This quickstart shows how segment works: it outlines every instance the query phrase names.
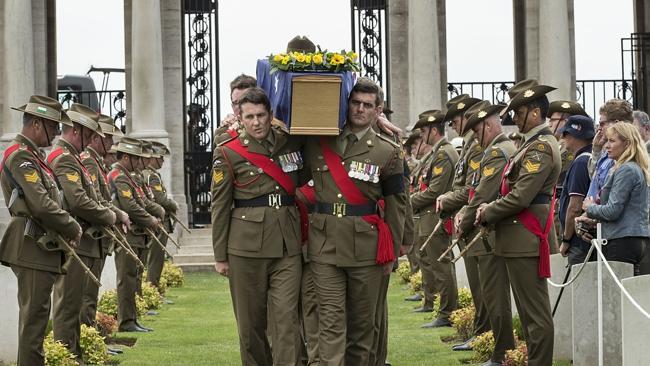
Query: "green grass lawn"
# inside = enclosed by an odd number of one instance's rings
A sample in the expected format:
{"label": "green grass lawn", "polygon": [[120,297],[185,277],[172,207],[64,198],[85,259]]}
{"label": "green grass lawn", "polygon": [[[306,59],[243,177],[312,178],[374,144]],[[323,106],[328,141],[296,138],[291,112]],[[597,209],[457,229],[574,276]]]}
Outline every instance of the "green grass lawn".
{"label": "green grass lawn", "polygon": [[[149,316],[142,319],[143,325],[156,329],[151,333],[118,333],[117,337],[137,337],[137,342],[132,348],[124,347],[124,354],[114,358],[113,362],[125,365],[240,365],[237,331],[229,293],[227,280],[213,273],[186,274],[186,281],[184,287],[168,289],[168,298],[176,303],[169,305],[165,305],[158,316]],[[420,325],[427,321],[426,315],[411,313],[414,303],[402,301],[408,293],[405,287],[397,282],[397,276],[393,275],[389,295],[389,361],[395,366],[438,365],[459,365],[468,364],[472,352],[452,352],[450,344],[441,342],[441,336],[451,336],[454,332],[452,328],[436,329],[421,329]]]}

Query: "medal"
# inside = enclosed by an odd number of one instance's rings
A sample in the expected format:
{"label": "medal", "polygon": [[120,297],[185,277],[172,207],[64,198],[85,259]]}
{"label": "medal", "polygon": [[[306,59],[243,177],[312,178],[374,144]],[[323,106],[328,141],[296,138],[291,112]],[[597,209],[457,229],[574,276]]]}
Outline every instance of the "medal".
{"label": "medal", "polygon": [[354,178],[354,175],[356,167],[356,161],[355,163],[354,161],[350,163],[349,172],[348,170],[348,175],[350,178]]}

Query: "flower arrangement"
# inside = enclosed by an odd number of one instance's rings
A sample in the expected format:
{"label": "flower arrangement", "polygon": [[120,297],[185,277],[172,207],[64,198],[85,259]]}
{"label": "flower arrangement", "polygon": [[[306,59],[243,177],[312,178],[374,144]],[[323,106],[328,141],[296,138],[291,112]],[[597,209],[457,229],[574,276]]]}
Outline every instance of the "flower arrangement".
{"label": "flower arrangement", "polygon": [[360,71],[360,66],[357,60],[358,56],[356,52],[342,50],[339,52],[332,52],[318,48],[317,52],[311,53],[305,53],[297,51],[286,53],[269,54],[268,59],[271,66],[271,74],[278,70],[306,72],[315,71],[341,72],[352,71]]}

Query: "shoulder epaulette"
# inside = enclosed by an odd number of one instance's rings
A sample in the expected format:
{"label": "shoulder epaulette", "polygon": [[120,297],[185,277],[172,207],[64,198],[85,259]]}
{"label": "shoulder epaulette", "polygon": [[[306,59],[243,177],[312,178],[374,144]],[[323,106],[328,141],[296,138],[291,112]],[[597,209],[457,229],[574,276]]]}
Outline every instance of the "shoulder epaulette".
{"label": "shoulder epaulette", "polygon": [[238,137],[240,135],[236,132],[238,131],[231,131],[235,133],[233,135],[230,130],[228,133],[219,136],[217,137],[224,138],[224,140],[218,141],[217,145],[218,147],[222,146],[227,143]]}
{"label": "shoulder epaulette", "polygon": [[64,148],[59,147],[51,151],[47,158],[47,163],[50,164],[59,156],[65,153],[63,149]]}
{"label": "shoulder epaulette", "polygon": [[381,134],[377,134],[378,137],[383,140],[389,143],[394,147],[397,148],[401,148],[401,145],[392,140],[387,136],[385,136]]}

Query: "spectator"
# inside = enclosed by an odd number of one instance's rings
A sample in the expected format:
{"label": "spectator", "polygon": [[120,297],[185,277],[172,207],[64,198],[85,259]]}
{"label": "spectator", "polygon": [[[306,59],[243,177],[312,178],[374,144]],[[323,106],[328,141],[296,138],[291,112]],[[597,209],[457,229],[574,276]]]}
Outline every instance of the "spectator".
{"label": "spectator", "polygon": [[592,148],[592,140],[594,136],[594,122],[590,117],[579,115],[569,117],[566,123],[559,131],[564,140],[566,149],[575,157],[568,168],[566,173],[560,198],[559,216],[562,232],[562,243],[560,249],[561,254],[568,257],[568,261],[570,265],[582,263],[591,245],[577,235],[575,229],[575,218],[581,215],[583,201],[588,191],[590,183],[590,178],[587,167]]}
{"label": "spectator", "polygon": [[588,193],[588,197],[593,197],[598,203],[600,192],[607,178],[610,168],[614,165],[614,161],[608,157],[606,153],[601,154],[602,148],[606,141],[605,132],[608,127],[617,122],[622,121],[631,123],[633,118],[632,107],[629,102],[621,99],[610,99],[599,110],[600,117],[599,120],[599,126],[593,141],[592,154],[588,167],[592,179]]}
{"label": "spectator", "polygon": [[650,155],[650,118],[646,112],[638,110],[633,112],[633,122],[635,126],[638,129],[643,141],[645,142],[646,150]]}
{"label": "spectator", "polygon": [[587,197],[583,203],[583,209],[586,213],[588,218],[594,219],[602,223],[602,234],[609,242],[603,249],[606,259],[634,264],[634,274],[639,275],[639,264],[644,254],[646,244],[650,235],[650,228],[648,220],[648,187],[650,180],[649,158],[638,130],[630,124],[619,122],[609,127],[606,134],[607,138],[605,148],[609,157],[615,162],[611,173],[602,189],[600,204],[595,204],[591,197]]}

